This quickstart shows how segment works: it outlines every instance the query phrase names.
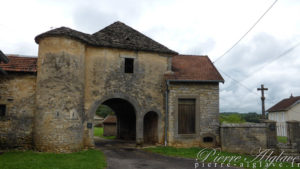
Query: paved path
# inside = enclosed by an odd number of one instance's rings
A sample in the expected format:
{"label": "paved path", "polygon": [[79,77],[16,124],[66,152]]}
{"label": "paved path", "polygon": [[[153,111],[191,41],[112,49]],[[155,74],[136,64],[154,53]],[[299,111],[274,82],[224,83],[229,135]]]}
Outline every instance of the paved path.
{"label": "paved path", "polygon": [[[195,168],[195,160],[191,159],[180,158],[174,157],[169,157],[157,154],[144,151],[136,148],[134,143],[126,142],[118,140],[108,140],[96,138],[95,141],[96,147],[102,150],[107,157],[108,169],[191,169]],[[198,169],[221,169],[221,167],[200,167],[199,165]],[[230,169],[227,167],[222,167],[222,169]],[[234,168],[229,168],[232,169]]]}

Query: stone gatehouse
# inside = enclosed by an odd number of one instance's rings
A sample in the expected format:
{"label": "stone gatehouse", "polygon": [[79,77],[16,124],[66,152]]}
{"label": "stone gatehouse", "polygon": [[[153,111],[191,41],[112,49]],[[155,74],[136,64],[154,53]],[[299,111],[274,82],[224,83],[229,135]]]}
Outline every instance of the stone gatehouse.
{"label": "stone gatehouse", "polygon": [[38,58],[33,58],[18,56],[7,56],[11,61],[7,64],[0,64],[1,68],[6,71],[8,75],[0,75],[0,107],[1,111],[0,124],[0,142],[1,148],[33,148],[40,151],[61,152],[70,152],[94,146],[93,133],[93,118],[97,108],[102,104],[106,105],[113,109],[117,117],[117,138],[135,140],[137,144],[150,143],[156,143],[174,146],[214,146],[219,144],[219,83],[224,81],[219,73],[207,56],[180,55],[121,22],[116,22],[93,34],[87,34],[64,27],[54,29],[39,35],[34,39],[39,46]]}

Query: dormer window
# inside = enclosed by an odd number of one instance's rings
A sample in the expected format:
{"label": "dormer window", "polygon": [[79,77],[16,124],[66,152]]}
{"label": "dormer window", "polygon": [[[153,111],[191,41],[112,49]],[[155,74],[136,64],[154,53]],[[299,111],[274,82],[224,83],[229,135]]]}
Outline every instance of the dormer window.
{"label": "dormer window", "polygon": [[134,71],[134,59],[132,58],[125,58],[125,73],[133,73]]}

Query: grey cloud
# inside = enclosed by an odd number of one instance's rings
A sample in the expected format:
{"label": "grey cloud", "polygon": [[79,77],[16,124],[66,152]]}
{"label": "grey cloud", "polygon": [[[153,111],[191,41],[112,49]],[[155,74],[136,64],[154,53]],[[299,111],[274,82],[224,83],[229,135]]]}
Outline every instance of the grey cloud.
{"label": "grey cloud", "polygon": [[234,49],[230,55],[224,57],[217,65],[218,68],[224,71],[233,78],[239,81],[243,80],[246,77],[250,76],[252,77],[241,82],[249,89],[246,89],[231,79],[224,75],[223,76],[226,82],[225,85],[221,85],[221,111],[231,111],[248,112],[253,111],[260,112],[260,93],[255,89],[262,84],[266,84],[264,85],[270,89],[266,92],[267,99],[266,100],[266,108],[268,108],[284,98],[288,97],[292,91],[296,95],[300,95],[300,86],[299,71],[300,63],[296,53],[300,53],[300,49],[294,51],[279,59],[273,60],[287,49],[293,45],[290,40],[279,40],[265,33],[259,33],[252,38],[249,42],[240,44]]}
{"label": "grey cloud", "polygon": [[265,33],[259,33],[254,36],[250,41],[246,43],[242,43],[236,46],[232,51],[222,58],[222,60],[217,65],[222,65],[223,68],[225,64],[226,72],[235,73],[233,72],[239,71],[241,76],[244,76],[255,71],[261,66],[272,59],[280,54],[280,51],[284,50],[285,45],[286,44]]}
{"label": "grey cloud", "polygon": [[210,38],[208,38],[203,41],[196,41],[190,44],[191,47],[185,50],[184,53],[187,54],[203,55],[207,55],[207,53],[208,53],[214,48],[216,43],[214,39]]}
{"label": "grey cloud", "polygon": [[83,6],[85,7],[81,7],[76,10],[75,9],[74,19],[73,19],[78,30],[89,33],[93,33],[112,23],[117,20],[118,20],[118,17],[114,14],[106,13],[94,7]]}
{"label": "grey cloud", "polygon": [[75,24],[78,29],[83,30],[89,33],[93,33],[112,23],[116,21],[120,21],[125,23],[131,25],[138,21],[142,13],[144,8],[147,7],[147,1],[136,1],[132,0],[128,1],[98,1],[94,0],[89,3],[81,4],[79,3],[77,7],[73,12],[74,13],[73,18]]}
{"label": "grey cloud", "polygon": [[33,42],[23,41],[21,42],[17,42],[12,46],[8,46],[5,51],[4,49],[3,52],[5,52],[5,54],[16,54],[32,56],[37,57],[38,49],[38,45]]}

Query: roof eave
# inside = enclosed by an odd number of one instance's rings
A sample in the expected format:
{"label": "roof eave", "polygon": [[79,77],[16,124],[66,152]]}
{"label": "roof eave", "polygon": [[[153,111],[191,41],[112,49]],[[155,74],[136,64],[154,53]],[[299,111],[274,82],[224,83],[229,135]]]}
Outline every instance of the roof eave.
{"label": "roof eave", "polygon": [[293,108],[293,107],[299,103],[300,103],[300,100],[297,101],[287,108],[287,110],[289,110]]}
{"label": "roof eave", "polygon": [[289,110],[299,103],[300,103],[300,100],[297,100],[296,102],[289,106],[284,109],[272,110],[273,107],[274,107],[281,102],[281,101],[273,106],[266,111],[266,112],[270,112],[268,113],[273,112],[288,111]]}
{"label": "roof eave", "polygon": [[178,82],[193,83],[220,83],[220,82],[224,83],[224,81],[220,80],[192,80],[178,79],[166,79],[167,81],[172,82]]}
{"label": "roof eave", "polygon": [[282,109],[280,110],[271,110],[271,111],[269,110],[265,111],[270,113],[277,112],[288,111],[286,109]]}

